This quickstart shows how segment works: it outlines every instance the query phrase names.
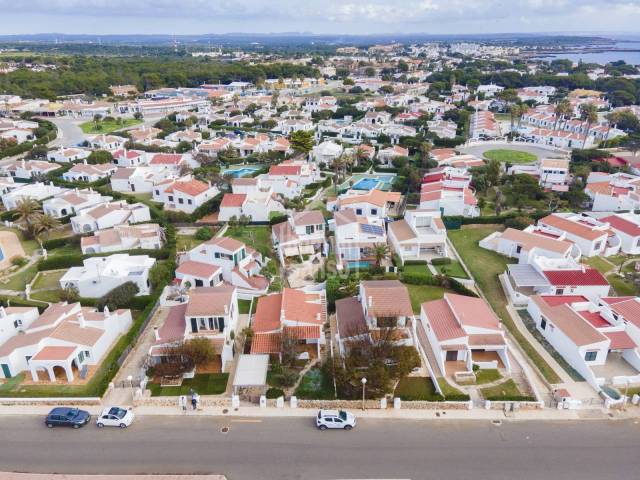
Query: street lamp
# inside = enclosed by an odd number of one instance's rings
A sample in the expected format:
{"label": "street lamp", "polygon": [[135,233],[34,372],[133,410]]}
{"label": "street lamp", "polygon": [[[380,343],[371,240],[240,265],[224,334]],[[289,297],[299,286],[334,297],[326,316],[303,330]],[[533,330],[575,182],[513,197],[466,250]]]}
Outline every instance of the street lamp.
{"label": "street lamp", "polygon": [[364,376],[361,380],[362,386],[362,409],[364,412],[365,408],[365,389],[367,381],[367,380]]}

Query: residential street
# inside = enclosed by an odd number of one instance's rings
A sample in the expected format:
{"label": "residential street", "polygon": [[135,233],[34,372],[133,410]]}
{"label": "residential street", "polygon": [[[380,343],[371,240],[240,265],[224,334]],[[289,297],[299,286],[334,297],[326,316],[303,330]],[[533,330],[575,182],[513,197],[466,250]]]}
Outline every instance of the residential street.
{"label": "residential street", "polygon": [[[523,480],[547,478],[575,480],[636,478],[640,462],[638,452],[639,424],[626,421],[534,422],[504,422],[500,425],[485,422],[377,420],[363,419],[354,431],[316,431],[312,418],[269,418],[265,419],[206,417],[140,417],[130,429],[98,429],[92,424],[78,431],[60,428],[47,431],[40,417],[6,417],[0,422],[0,469],[27,472],[87,473],[172,473],[225,474],[230,480],[247,479],[333,479],[338,478],[469,479],[514,479]],[[223,427],[229,427],[228,433],[220,432]]]}

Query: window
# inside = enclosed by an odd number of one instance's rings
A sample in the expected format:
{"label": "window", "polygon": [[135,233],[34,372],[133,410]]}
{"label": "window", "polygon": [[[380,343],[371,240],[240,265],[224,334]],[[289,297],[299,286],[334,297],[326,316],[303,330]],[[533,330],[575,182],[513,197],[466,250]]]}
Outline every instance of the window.
{"label": "window", "polygon": [[357,208],[359,209],[356,209],[356,214],[358,215],[362,215],[363,212],[361,208]]}
{"label": "window", "polygon": [[173,202],[174,199],[172,195],[169,195],[168,198],[169,201]]}
{"label": "window", "polygon": [[545,319],[543,318],[541,319],[540,328],[543,330],[547,329],[546,328],[546,324],[547,324]]}
{"label": "window", "polygon": [[178,201],[179,204],[183,204],[184,202],[185,201],[181,198],[179,198]]}
{"label": "window", "polygon": [[557,288],[556,291],[556,295],[563,295],[564,293],[564,288]]}
{"label": "window", "polygon": [[371,211],[371,215],[376,215],[378,214],[378,210],[377,209],[373,209],[372,207]]}
{"label": "window", "polygon": [[585,361],[595,361],[597,357],[597,351],[587,351],[585,355]]}
{"label": "window", "polygon": [[187,200],[187,201],[190,206],[192,204],[192,200],[190,199]]}
{"label": "window", "polygon": [[87,359],[91,358],[90,357],[90,351],[86,350],[88,351],[84,351],[84,354]]}
{"label": "window", "polygon": [[314,233],[314,226],[312,225],[307,225],[305,229],[307,235]]}
{"label": "window", "polygon": [[155,191],[156,195],[160,195],[160,191],[158,190]]}

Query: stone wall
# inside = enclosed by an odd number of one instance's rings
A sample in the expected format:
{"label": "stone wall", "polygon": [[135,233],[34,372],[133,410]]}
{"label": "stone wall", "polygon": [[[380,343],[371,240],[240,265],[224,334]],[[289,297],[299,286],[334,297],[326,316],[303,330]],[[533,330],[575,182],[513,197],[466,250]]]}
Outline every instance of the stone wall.
{"label": "stone wall", "polygon": [[[133,403],[135,407],[142,406],[169,407],[178,407],[179,396],[159,396],[157,397],[145,396],[143,397],[135,398]],[[222,396],[204,396],[200,396],[200,407],[210,407],[231,408],[231,398]],[[191,399],[187,395],[187,402],[189,409]]]}
{"label": "stone wall", "polygon": [[69,398],[0,398],[0,406],[80,406],[84,406],[101,405],[101,399],[97,397],[79,397],[75,398],[71,397]]}
{"label": "stone wall", "polygon": [[[362,409],[362,401],[355,400],[298,400],[298,408],[321,409]],[[365,400],[365,409],[380,409],[380,400]]]}
{"label": "stone wall", "polygon": [[510,402],[512,401],[491,401],[491,410],[505,410],[505,407],[510,411],[513,405],[514,411],[521,410],[534,410],[543,409],[543,402],[529,401],[518,402],[516,401]]}
{"label": "stone wall", "polygon": [[447,402],[411,401],[402,401],[401,404],[401,409],[413,409],[436,410],[470,410],[470,402],[466,401],[458,402]]}

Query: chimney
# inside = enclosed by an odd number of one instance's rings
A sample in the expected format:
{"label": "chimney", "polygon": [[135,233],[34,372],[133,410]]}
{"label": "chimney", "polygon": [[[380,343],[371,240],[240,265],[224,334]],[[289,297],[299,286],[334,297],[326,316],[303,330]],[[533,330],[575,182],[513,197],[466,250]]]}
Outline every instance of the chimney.
{"label": "chimney", "polygon": [[316,319],[319,321],[321,320],[321,316],[322,317],[320,312],[319,311],[316,315]]}
{"label": "chimney", "polygon": [[160,341],[161,340],[159,332],[159,327],[155,326],[153,328],[155,340],[158,341]]}
{"label": "chimney", "polygon": [[224,307],[224,313],[226,314],[230,313],[228,312],[229,308],[228,310],[228,305],[225,304]]}
{"label": "chimney", "polygon": [[6,312],[4,306],[0,305],[0,318],[5,318],[6,316]]}
{"label": "chimney", "polygon": [[105,305],[103,311],[104,316],[107,317],[110,315],[110,311],[107,305]]}
{"label": "chimney", "polygon": [[284,309],[281,309],[281,313],[280,316],[281,320],[284,320],[285,318],[285,313]]}
{"label": "chimney", "polygon": [[368,299],[368,307],[372,307],[372,296],[369,296]]}
{"label": "chimney", "polygon": [[85,159],[87,158],[83,159],[83,163],[84,165],[88,165],[87,159]]}
{"label": "chimney", "polygon": [[80,328],[85,328],[86,326],[86,322],[83,314],[82,311],[80,311],[77,316],[77,318]]}

